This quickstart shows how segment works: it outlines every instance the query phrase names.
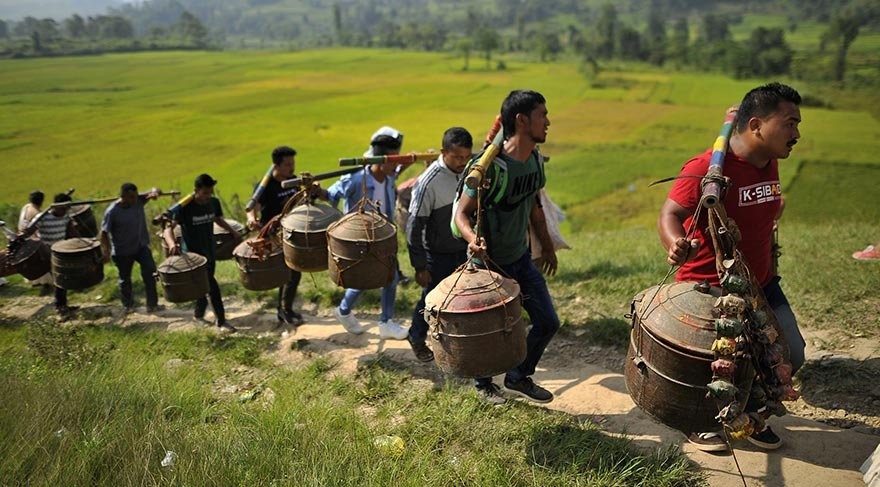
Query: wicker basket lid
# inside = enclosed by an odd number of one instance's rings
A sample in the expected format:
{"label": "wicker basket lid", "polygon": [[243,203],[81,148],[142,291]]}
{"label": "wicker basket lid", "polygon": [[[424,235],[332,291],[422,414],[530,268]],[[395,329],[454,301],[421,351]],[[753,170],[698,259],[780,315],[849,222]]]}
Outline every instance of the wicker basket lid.
{"label": "wicker basket lid", "polygon": [[181,255],[170,256],[161,263],[158,268],[158,272],[165,274],[172,274],[188,272],[199,268],[207,263],[207,258],[199,254],[188,252]]}
{"label": "wicker basket lid", "polygon": [[52,252],[57,253],[77,253],[90,250],[101,246],[99,239],[93,238],[72,238],[59,241],[53,244],[51,247]]}
{"label": "wicker basket lid", "polygon": [[368,241],[380,241],[395,237],[397,229],[396,225],[387,218],[374,211],[364,211],[366,212],[355,211],[344,216],[328,228],[328,237],[341,241],[357,242]]}
{"label": "wicker basket lid", "polygon": [[445,313],[474,313],[501,306],[517,298],[520,294],[520,288],[517,282],[486,269],[467,268],[459,272],[455,272],[440,282],[426,297],[426,309],[437,309]]}
{"label": "wicker basket lid", "polygon": [[293,231],[301,233],[311,233],[324,232],[333,223],[339,220],[343,216],[341,212],[329,205],[323,204],[311,204],[307,203],[296,206],[281,219],[281,224],[285,231]]}

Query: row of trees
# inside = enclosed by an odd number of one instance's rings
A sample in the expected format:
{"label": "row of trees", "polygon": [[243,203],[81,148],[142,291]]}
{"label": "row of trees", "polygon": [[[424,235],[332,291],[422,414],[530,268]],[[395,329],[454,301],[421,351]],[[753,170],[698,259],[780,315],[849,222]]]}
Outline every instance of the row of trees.
{"label": "row of trees", "polygon": [[[141,45],[132,22],[122,15],[102,15],[85,17],[75,14],[59,22],[49,18],[39,19],[29,16],[18,22],[8,23],[0,19],[0,41],[6,40],[10,45],[5,50],[7,55],[30,55],[61,54],[81,51],[100,52],[103,45],[108,48],[113,40],[114,49],[127,40],[131,47]],[[175,22],[166,26],[152,26],[144,35],[154,46],[156,41],[163,41],[163,47],[208,48],[208,31],[194,15],[187,11],[183,11]]]}
{"label": "row of trees", "polygon": [[[75,15],[57,24],[54,20],[29,18],[10,26],[0,21],[0,37],[32,38],[34,46],[50,44],[57,39],[177,39],[190,47],[203,47],[222,42],[220,34],[252,39],[294,47],[337,45],[457,51],[468,69],[472,56],[480,55],[490,67],[495,52],[529,52],[542,61],[552,60],[564,53],[576,56],[592,66],[609,59],[637,60],[659,65],[710,67],[741,76],[769,76],[790,73],[795,55],[786,41],[784,29],[756,28],[746,40],[734,42],[730,27],[742,19],[742,15],[717,8],[723,0],[621,0],[597,6],[582,0],[556,0],[552,2],[514,2],[507,0],[225,0],[148,0],[112,8],[107,15],[84,18]],[[878,26],[878,0],[743,0],[739,10],[789,12],[789,30],[797,29],[797,23],[804,20],[828,22],[829,27],[821,39],[822,59],[829,60],[831,78],[844,80],[848,48],[866,25]],[[215,32],[213,39],[205,25]]]}

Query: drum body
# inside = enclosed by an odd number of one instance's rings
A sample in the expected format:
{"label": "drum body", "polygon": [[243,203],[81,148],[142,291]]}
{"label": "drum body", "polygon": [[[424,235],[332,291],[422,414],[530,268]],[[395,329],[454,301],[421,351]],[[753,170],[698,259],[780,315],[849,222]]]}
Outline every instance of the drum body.
{"label": "drum body", "polygon": [[193,253],[186,253],[182,255],[167,257],[158,267],[158,277],[163,288],[166,300],[175,303],[191,302],[208,294],[209,290],[209,281],[207,269],[207,259],[203,256]]}
{"label": "drum body", "polygon": [[246,289],[260,291],[278,288],[290,280],[290,270],[285,263],[282,248],[274,247],[266,259],[262,260],[256,255],[253,249],[248,243],[254,240],[248,240],[239,244],[233,252],[234,258],[238,266],[240,281]]}
{"label": "drum body", "polygon": [[323,204],[307,203],[296,206],[281,219],[284,259],[288,267],[299,272],[320,272],[328,269],[328,253],[327,230],[330,225],[342,218],[342,213],[330,206]]}
{"label": "drum body", "polygon": [[103,254],[99,240],[95,238],[73,238],[59,241],[51,246],[51,265],[55,286],[68,290],[83,290],[100,283],[103,279]]}
{"label": "drum body", "polygon": [[439,283],[426,297],[425,317],[430,326],[429,336],[437,365],[445,372],[456,376],[477,378],[493,376],[507,371],[522,363],[526,355],[526,324],[521,315],[520,287],[515,281],[485,269],[467,269],[452,274]]}
{"label": "drum body", "polygon": [[[714,303],[722,293],[720,288],[713,287],[706,289],[693,282],[678,282],[650,288],[636,295],[633,301],[633,328],[624,372],[627,389],[634,402],[648,414],[663,423],[686,433],[721,430],[721,424],[715,417],[720,410],[713,399],[707,398],[707,384],[713,381],[711,364],[715,359],[711,346],[717,335],[714,322]],[[747,359],[736,359],[735,385],[747,395],[750,390],[755,371]]]}
{"label": "drum body", "polygon": [[68,214],[76,224],[79,236],[85,238],[94,238],[98,237],[99,231],[95,215],[90,205],[76,205],[70,207]]}
{"label": "drum body", "polygon": [[355,211],[344,216],[328,228],[328,268],[331,280],[341,287],[359,289],[374,289],[381,288],[392,282],[397,271],[397,249],[396,226],[389,220],[377,212],[371,211]]}
{"label": "drum body", "polygon": [[[213,229],[215,244],[215,259],[219,261],[222,260],[229,260],[233,258],[233,252],[236,246],[236,240],[235,235],[231,234],[224,228],[214,222]],[[246,231],[245,227],[237,221],[229,219],[224,219],[233,229],[239,236],[245,235]]]}

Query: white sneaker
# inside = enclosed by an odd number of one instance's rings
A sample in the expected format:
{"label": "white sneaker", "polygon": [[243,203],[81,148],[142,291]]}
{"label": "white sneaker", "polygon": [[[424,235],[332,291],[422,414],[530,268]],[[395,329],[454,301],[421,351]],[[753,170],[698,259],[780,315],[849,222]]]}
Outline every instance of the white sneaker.
{"label": "white sneaker", "polygon": [[392,320],[379,321],[380,338],[402,340],[408,338],[408,329],[404,328]]}
{"label": "white sneaker", "polygon": [[337,319],[347,332],[357,335],[361,334],[365,331],[352,312],[347,315],[343,315],[337,306],[334,310],[334,314]]}

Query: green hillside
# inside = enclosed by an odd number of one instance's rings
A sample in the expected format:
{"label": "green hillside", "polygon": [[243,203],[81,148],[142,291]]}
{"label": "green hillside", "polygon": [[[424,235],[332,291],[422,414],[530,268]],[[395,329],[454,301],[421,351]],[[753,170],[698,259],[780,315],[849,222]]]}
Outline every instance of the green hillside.
{"label": "green hillside", "polygon": [[[268,164],[271,148],[284,143],[298,148],[299,170],[331,170],[339,157],[360,155],[371,133],[382,124],[394,125],[406,134],[405,152],[438,148],[441,131],[452,125],[464,125],[479,137],[486,131],[504,95],[512,88],[529,87],[547,94],[552,126],[544,151],[552,155],[550,194],[569,209],[635,184],[640,193],[648,181],[674,173],[687,157],[710,146],[726,108],[761,80],[734,80],[718,75],[607,70],[590,83],[570,64],[511,63],[507,71],[459,71],[457,59],[441,54],[380,50],[336,49],[285,53],[251,52],[225,53],[156,53],[1,62],[4,75],[0,80],[0,151],[6,176],[0,180],[0,202],[19,203],[33,187],[52,194],[73,185],[81,196],[111,195],[122,181],[132,180],[140,185],[187,188],[195,175],[207,171],[219,178],[221,194],[245,196]],[[803,138],[792,158],[781,165],[787,182],[802,161],[878,165],[875,149],[880,123],[867,113],[804,107]],[[814,87],[793,82],[805,94]]]}

